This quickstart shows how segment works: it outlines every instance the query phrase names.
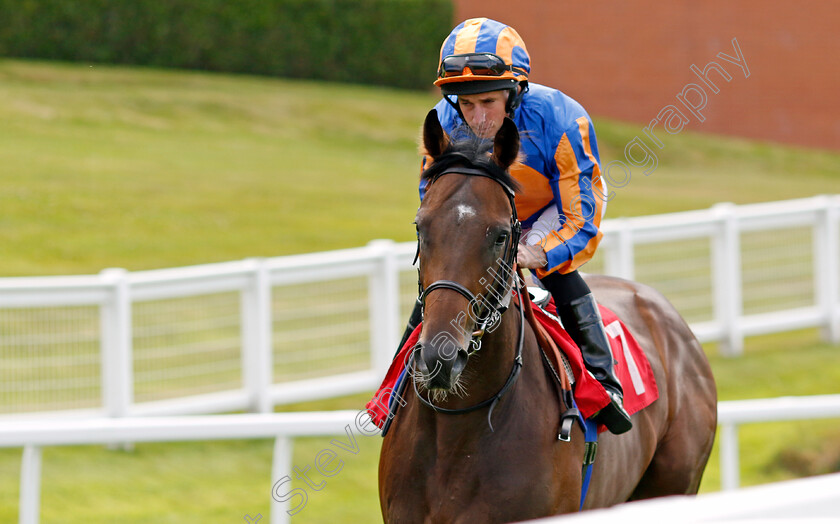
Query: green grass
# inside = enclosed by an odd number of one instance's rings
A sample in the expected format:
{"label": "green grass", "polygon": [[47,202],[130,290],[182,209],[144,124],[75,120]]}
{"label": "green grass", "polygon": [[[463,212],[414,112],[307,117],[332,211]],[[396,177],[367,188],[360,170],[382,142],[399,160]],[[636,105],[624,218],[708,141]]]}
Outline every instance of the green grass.
{"label": "green grass", "polygon": [[[0,164],[3,168],[0,196],[0,240],[3,246],[0,269],[1,276],[93,273],[110,266],[133,270],[175,266],[359,246],[374,238],[413,239],[411,224],[417,205],[417,138],[423,117],[436,99],[433,95],[386,89],[247,77],[96,66],[40,63],[0,60]],[[709,207],[722,200],[745,203],[809,196],[838,191],[839,154],[685,132],[664,138],[657,170],[648,177],[637,171],[609,203],[608,217],[630,216]],[[614,122],[594,116],[603,163],[622,158],[625,145],[642,132],[639,125]]]}
{"label": "green grass", "polygon": [[400,91],[251,78],[69,65],[47,65],[0,60],[0,163],[3,167],[0,228],[4,255],[0,261],[0,276],[95,272],[112,265],[135,270],[352,247],[378,237],[410,240],[419,164],[415,141],[418,126],[433,98]]}
{"label": "green grass", "polygon": [[[96,273],[107,266],[137,270],[354,247],[376,238],[411,241],[417,201],[417,135],[424,116],[436,99],[434,94],[252,77],[0,60],[0,276]],[[239,522],[245,514],[267,516],[271,486],[271,441],[138,444],[133,451],[111,451],[97,446],[44,449],[42,522],[80,523],[115,522]],[[637,171],[609,204],[608,218],[705,208],[724,200],[741,204],[840,192],[838,154],[685,132],[664,138],[657,170],[647,177]],[[722,359],[713,345],[707,346],[723,400],[840,392],[840,353],[809,331],[749,339],[743,358]],[[826,457],[838,457],[839,421],[747,425],[741,429],[742,482],[747,485],[820,472]],[[359,436],[359,455],[340,454],[345,466],[320,492],[311,491],[306,508],[292,519],[297,523],[377,522],[376,468],[380,438]],[[0,450],[0,523],[17,520],[20,449]],[[604,164],[622,157],[625,145],[642,132],[640,125],[615,122],[593,115]],[[303,469],[329,442],[329,438],[297,439],[293,463]],[[368,396],[357,396],[292,406],[283,409],[361,409]],[[720,488],[716,450],[701,489],[708,492]]]}

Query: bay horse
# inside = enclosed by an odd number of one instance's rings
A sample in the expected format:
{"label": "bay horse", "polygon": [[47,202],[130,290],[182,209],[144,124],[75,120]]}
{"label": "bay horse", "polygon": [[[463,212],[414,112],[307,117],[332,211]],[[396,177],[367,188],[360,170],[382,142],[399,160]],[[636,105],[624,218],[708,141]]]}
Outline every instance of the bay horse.
{"label": "bay horse", "polygon": [[[467,311],[477,306],[489,268],[501,271],[499,260],[514,263],[518,236],[513,194],[515,183],[507,170],[517,157],[520,137],[514,123],[507,118],[489,147],[477,147],[477,140],[453,142],[442,130],[434,110],[425,118],[423,144],[434,163],[425,173],[428,189],[416,216],[423,321],[421,334],[412,354],[413,386],[409,385],[382,445],[379,468],[379,494],[384,523],[504,523],[578,511],[581,498],[584,434],[576,423],[569,442],[557,441],[560,418],[567,408],[543,362],[535,333],[523,319],[520,307],[491,300],[480,302],[487,311]],[[659,387],[659,400],[632,416],[633,429],[621,435],[601,433],[584,509],[601,508],[632,500],[679,494],[696,494],[712,447],[717,421],[717,391],[705,353],[684,320],[662,295],[643,284],[605,276],[585,277],[597,300],[615,312],[644,349]],[[486,321],[502,310],[491,330]]]}

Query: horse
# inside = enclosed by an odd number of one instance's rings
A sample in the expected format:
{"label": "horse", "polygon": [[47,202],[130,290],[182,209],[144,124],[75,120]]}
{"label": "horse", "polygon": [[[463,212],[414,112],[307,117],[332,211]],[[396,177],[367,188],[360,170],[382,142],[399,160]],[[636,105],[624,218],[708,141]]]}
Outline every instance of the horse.
{"label": "horse", "polygon": [[[536,333],[523,319],[522,306],[508,305],[500,296],[510,296],[515,276],[489,294],[486,282],[488,271],[503,272],[502,264],[515,262],[518,231],[514,202],[515,182],[507,170],[517,159],[520,138],[514,122],[507,118],[491,143],[482,150],[478,140],[454,141],[444,133],[433,109],[423,125],[423,145],[437,170],[428,179],[427,191],[417,213],[419,276],[423,314],[422,332],[412,352],[410,385],[382,443],[379,467],[379,497],[384,523],[505,523],[579,511],[585,448],[583,429],[575,424],[569,442],[557,440],[557,429],[568,407],[557,393],[555,378],[542,361]],[[677,311],[663,296],[648,286],[619,278],[587,275],[586,280],[597,300],[617,314],[644,349],[659,388],[659,399],[632,416],[633,429],[621,435],[601,433],[583,509],[603,508],[628,501],[678,494],[696,494],[712,447],[717,421],[717,394],[709,363],[698,341]]]}

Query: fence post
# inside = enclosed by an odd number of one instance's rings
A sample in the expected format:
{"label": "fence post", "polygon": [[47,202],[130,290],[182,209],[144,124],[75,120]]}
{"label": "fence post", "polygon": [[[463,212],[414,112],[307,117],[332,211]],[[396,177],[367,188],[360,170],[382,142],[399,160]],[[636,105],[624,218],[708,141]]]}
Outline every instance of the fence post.
{"label": "fence post", "polygon": [[[285,436],[278,436],[275,440],[272,464],[271,478],[272,488],[272,499],[270,507],[270,524],[286,524],[290,523],[289,502],[294,496],[308,497],[303,490],[304,495],[293,495],[291,491],[301,491],[298,489],[278,494],[284,484],[291,486],[291,479],[290,474],[292,467],[293,439]],[[307,501],[305,497],[301,503],[304,507]],[[300,504],[295,508],[304,509]],[[283,481],[288,476],[288,482]]]}
{"label": "fence post", "polygon": [[102,360],[101,374],[103,406],[107,417],[126,417],[133,400],[132,304],[127,270],[120,268],[109,268],[100,272],[101,280],[112,289],[110,299],[100,307],[101,352]]}
{"label": "fence post", "polygon": [[714,318],[721,327],[723,333],[720,343],[721,354],[725,356],[737,356],[742,354],[744,342],[740,327],[740,321],[743,311],[739,224],[735,205],[731,203],[721,203],[713,206],[712,211],[718,221],[718,233],[712,240],[712,270],[714,301]]}
{"label": "fence post", "polygon": [[270,274],[265,260],[256,258],[248,259],[252,273],[249,284],[242,292],[240,307],[241,316],[242,362],[242,375],[243,387],[248,395],[250,411],[262,413],[273,412],[273,405],[270,393],[270,388],[273,380],[272,309]]}
{"label": "fence post", "polygon": [[391,240],[373,240],[367,245],[375,254],[379,261],[378,268],[371,275],[369,281],[369,300],[371,348],[371,365],[377,377],[383,376],[387,370],[399,340],[399,282],[398,277],[399,269],[397,263],[395,243]]}
{"label": "fence post", "polygon": [[736,490],[739,486],[739,456],[738,425],[733,423],[725,423],[721,425],[720,450],[721,490],[725,491]]}
{"label": "fence post", "polygon": [[814,253],[815,261],[814,284],[816,302],[826,319],[821,331],[824,339],[834,344],[840,344],[840,201],[836,197],[823,196],[818,197],[821,207],[814,232]]}
{"label": "fence post", "polygon": [[608,249],[606,255],[604,272],[609,275],[616,276],[633,281],[635,277],[634,254],[634,246],[633,231],[630,222],[625,218],[611,220],[611,224],[616,228],[608,233],[611,237]]}
{"label": "fence post", "polygon": [[19,502],[19,524],[38,524],[39,520],[40,507],[41,475],[42,452],[41,448],[37,446],[28,445],[24,446],[21,467],[21,472]]}

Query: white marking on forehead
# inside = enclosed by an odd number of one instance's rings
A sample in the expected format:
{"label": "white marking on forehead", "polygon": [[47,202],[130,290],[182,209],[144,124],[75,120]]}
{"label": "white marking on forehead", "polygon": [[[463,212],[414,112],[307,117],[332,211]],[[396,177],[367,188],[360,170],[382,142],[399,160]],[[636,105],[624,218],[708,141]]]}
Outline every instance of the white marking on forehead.
{"label": "white marking on forehead", "polygon": [[471,206],[464,204],[459,204],[456,209],[458,214],[457,219],[458,223],[463,222],[467,218],[476,216],[476,210]]}

